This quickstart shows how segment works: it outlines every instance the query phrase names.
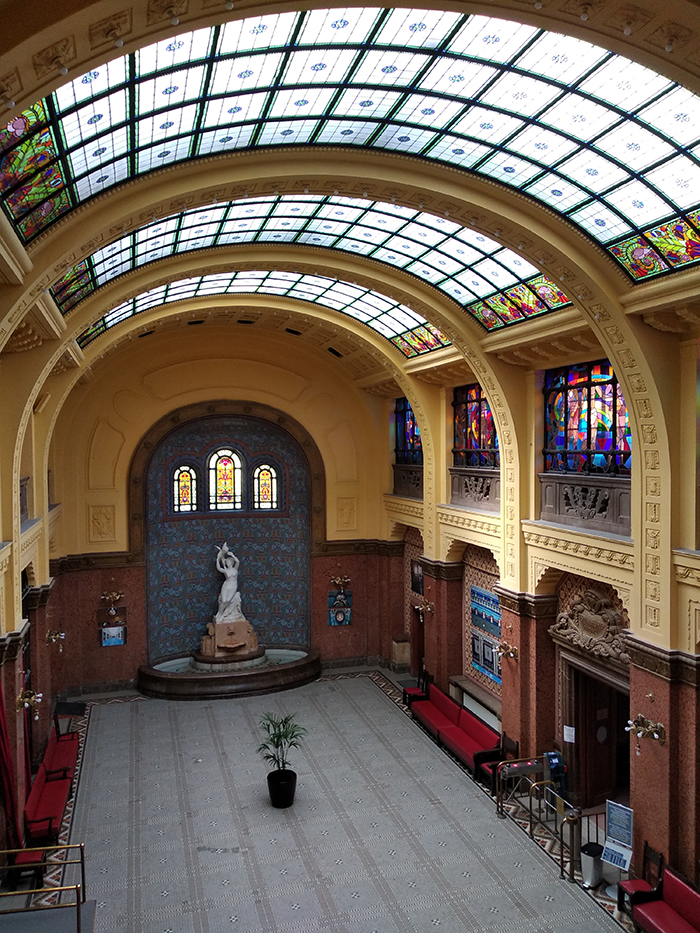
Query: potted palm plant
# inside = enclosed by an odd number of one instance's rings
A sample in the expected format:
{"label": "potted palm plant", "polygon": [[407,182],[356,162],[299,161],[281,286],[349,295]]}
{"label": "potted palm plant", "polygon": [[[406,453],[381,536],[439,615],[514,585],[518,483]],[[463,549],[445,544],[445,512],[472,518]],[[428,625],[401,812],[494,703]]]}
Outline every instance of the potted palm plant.
{"label": "potted palm plant", "polygon": [[258,722],[266,738],[257,749],[265,762],[273,767],[267,777],[270,799],[273,806],[277,808],[285,808],[291,806],[294,800],[297,778],[296,772],[288,767],[288,756],[291,749],[298,748],[301,740],[306,734],[306,729],[297,723],[293,714],[278,716],[267,711]]}

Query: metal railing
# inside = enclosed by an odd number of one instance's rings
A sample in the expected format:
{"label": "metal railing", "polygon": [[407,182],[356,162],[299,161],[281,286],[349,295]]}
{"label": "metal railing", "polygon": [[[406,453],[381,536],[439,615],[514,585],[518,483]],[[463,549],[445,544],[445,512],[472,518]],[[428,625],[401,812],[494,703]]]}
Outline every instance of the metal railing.
{"label": "metal railing", "polygon": [[[12,913],[29,913],[38,911],[76,908],[76,933],[82,933],[82,907],[86,899],[86,887],[84,843],[20,849],[0,850],[0,858],[5,857],[8,863],[0,868],[0,873],[7,875],[20,875],[27,871],[41,869],[42,875],[45,868],[55,868],[79,864],[81,881],[77,884],[23,889],[20,893],[14,890],[0,893],[0,898],[9,898],[23,896],[35,901],[38,895],[58,895],[59,899],[68,892],[72,892],[75,897],[63,903],[59,902],[53,904],[37,905],[33,903],[23,908],[0,909],[0,915]],[[54,853],[76,851],[77,858],[59,858],[49,861],[48,855]],[[37,860],[12,864],[18,855],[25,855],[29,853],[37,853]]]}

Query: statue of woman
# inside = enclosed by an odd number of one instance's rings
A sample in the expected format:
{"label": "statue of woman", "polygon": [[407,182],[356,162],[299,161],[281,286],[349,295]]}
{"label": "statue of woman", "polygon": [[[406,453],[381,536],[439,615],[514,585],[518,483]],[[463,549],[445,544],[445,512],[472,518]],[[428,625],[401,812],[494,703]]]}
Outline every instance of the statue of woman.
{"label": "statue of woman", "polygon": [[238,570],[240,562],[225,542],[221,548],[217,548],[218,552],[216,560],[216,569],[225,576],[218,599],[218,612],[213,621],[217,622],[232,621],[243,618],[241,607],[241,597],[238,591]]}

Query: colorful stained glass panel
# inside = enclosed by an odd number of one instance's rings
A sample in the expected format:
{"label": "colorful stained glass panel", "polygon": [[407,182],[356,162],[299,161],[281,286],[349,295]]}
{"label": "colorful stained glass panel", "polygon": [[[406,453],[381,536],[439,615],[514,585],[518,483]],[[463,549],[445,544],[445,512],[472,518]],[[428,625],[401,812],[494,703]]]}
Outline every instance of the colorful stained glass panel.
{"label": "colorful stained glass panel", "polygon": [[685,265],[700,259],[700,233],[680,218],[672,222],[647,231],[646,236],[671,266]]}
{"label": "colorful stained glass panel", "polygon": [[609,251],[624,267],[634,279],[640,279],[658,274],[668,270],[669,266],[659,254],[649,244],[646,240],[639,236],[635,236],[616,245],[608,247]]}

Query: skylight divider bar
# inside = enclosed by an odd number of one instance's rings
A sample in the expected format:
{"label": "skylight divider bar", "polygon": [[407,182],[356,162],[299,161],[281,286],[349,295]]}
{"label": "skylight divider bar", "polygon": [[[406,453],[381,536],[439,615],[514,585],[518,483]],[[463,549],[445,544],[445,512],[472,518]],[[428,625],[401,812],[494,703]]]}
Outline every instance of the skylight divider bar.
{"label": "skylight divider bar", "polygon": [[190,155],[194,157],[198,155],[201,143],[201,134],[204,115],[210,99],[209,93],[216,55],[216,50],[219,45],[221,26],[214,26],[210,42],[209,53],[205,62],[201,96],[197,105],[197,112],[191,135]]}
{"label": "skylight divider bar", "polygon": [[128,62],[128,68],[131,79],[128,83],[128,91],[127,98],[129,111],[127,115],[127,123],[129,139],[128,159],[129,165],[129,177],[136,177],[137,161],[138,132],[137,125],[137,84],[136,53],[132,52],[127,56]]}

